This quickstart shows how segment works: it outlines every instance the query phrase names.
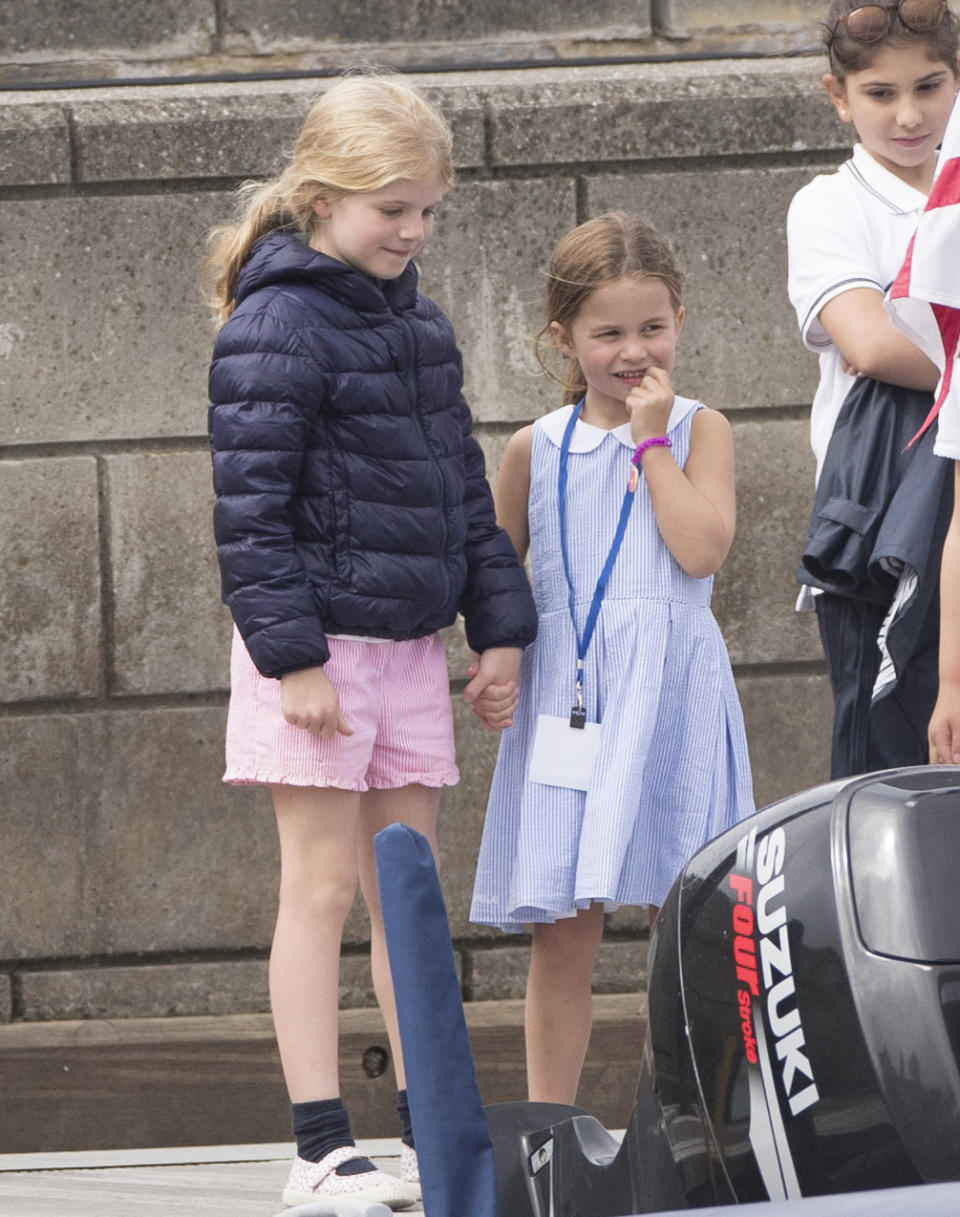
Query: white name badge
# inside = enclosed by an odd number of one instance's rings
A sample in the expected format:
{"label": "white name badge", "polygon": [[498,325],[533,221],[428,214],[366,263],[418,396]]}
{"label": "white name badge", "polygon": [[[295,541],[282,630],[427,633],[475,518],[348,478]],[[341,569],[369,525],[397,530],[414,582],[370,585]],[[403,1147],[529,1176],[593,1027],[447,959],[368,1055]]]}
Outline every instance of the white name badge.
{"label": "white name badge", "polygon": [[581,728],[572,728],[568,718],[539,714],[527,777],[531,782],[586,791],[589,789],[601,737],[601,723],[588,722]]}

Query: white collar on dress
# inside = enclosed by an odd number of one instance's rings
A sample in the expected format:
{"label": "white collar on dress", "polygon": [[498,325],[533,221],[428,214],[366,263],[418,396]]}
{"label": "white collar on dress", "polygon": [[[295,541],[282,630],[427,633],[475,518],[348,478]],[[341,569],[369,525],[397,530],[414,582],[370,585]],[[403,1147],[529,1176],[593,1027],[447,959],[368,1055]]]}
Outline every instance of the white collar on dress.
{"label": "white collar on dress", "polygon": [[[597,448],[608,435],[613,435],[623,446],[632,450],[635,446],[628,422],[610,430],[598,427],[578,419],[572,436],[570,452],[586,452]],[[553,411],[538,420],[547,438],[559,448],[562,443],[563,435],[574,405],[567,405]],[[671,432],[698,404],[695,400],[677,395],[674,400],[667,426],[667,433]]]}

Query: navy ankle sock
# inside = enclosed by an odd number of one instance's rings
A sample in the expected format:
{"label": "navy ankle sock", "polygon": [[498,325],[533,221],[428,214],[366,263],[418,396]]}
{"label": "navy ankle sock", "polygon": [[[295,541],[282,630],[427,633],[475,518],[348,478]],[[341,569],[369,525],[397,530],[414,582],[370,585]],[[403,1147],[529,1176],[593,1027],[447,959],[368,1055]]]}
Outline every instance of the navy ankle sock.
{"label": "navy ankle sock", "polygon": [[397,1091],[397,1099],[396,1108],[401,1124],[401,1142],[411,1148],[414,1148],[414,1140],[407,1089]]}
{"label": "navy ankle sock", "polygon": [[[318,1162],[334,1149],[355,1144],[351,1134],[349,1117],[340,1097],[332,1099],[311,1101],[291,1104],[293,1133],[296,1140],[298,1156],[310,1162]],[[373,1164],[366,1157],[348,1161],[335,1170],[337,1175],[352,1175],[374,1170]]]}

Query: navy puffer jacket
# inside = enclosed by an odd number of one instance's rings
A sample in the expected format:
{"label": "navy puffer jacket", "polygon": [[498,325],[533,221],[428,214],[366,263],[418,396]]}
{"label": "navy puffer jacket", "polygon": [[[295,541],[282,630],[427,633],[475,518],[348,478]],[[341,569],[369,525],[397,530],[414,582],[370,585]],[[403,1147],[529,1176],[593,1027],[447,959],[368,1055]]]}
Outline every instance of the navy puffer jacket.
{"label": "navy puffer jacket", "polygon": [[397,280],[376,281],[312,249],[295,234],[277,232],[258,241],[237,280],[236,309],[218,334],[209,379],[209,423],[217,500],[213,514],[224,596],[257,669],[271,678],[328,660],[328,632],[411,640],[446,626],[462,611],[470,644],[478,653],[492,646],[526,646],[536,633],[535,610],[526,577],[507,535],[497,527],[481,450],[471,433],[471,417],[461,392],[461,360],[450,323],[435,303],[417,291],[417,272],[412,263]]}

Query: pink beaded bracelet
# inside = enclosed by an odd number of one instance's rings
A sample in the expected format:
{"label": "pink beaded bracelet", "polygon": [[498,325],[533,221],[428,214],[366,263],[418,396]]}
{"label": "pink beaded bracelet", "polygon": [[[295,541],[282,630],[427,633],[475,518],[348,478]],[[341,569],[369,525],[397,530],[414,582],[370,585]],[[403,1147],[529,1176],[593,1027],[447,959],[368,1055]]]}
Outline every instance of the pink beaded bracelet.
{"label": "pink beaded bracelet", "polygon": [[654,447],[661,447],[672,448],[672,442],[668,436],[654,436],[644,440],[636,446],[632,458],[632,464],[639,467],[642,456],[647,449]]}

